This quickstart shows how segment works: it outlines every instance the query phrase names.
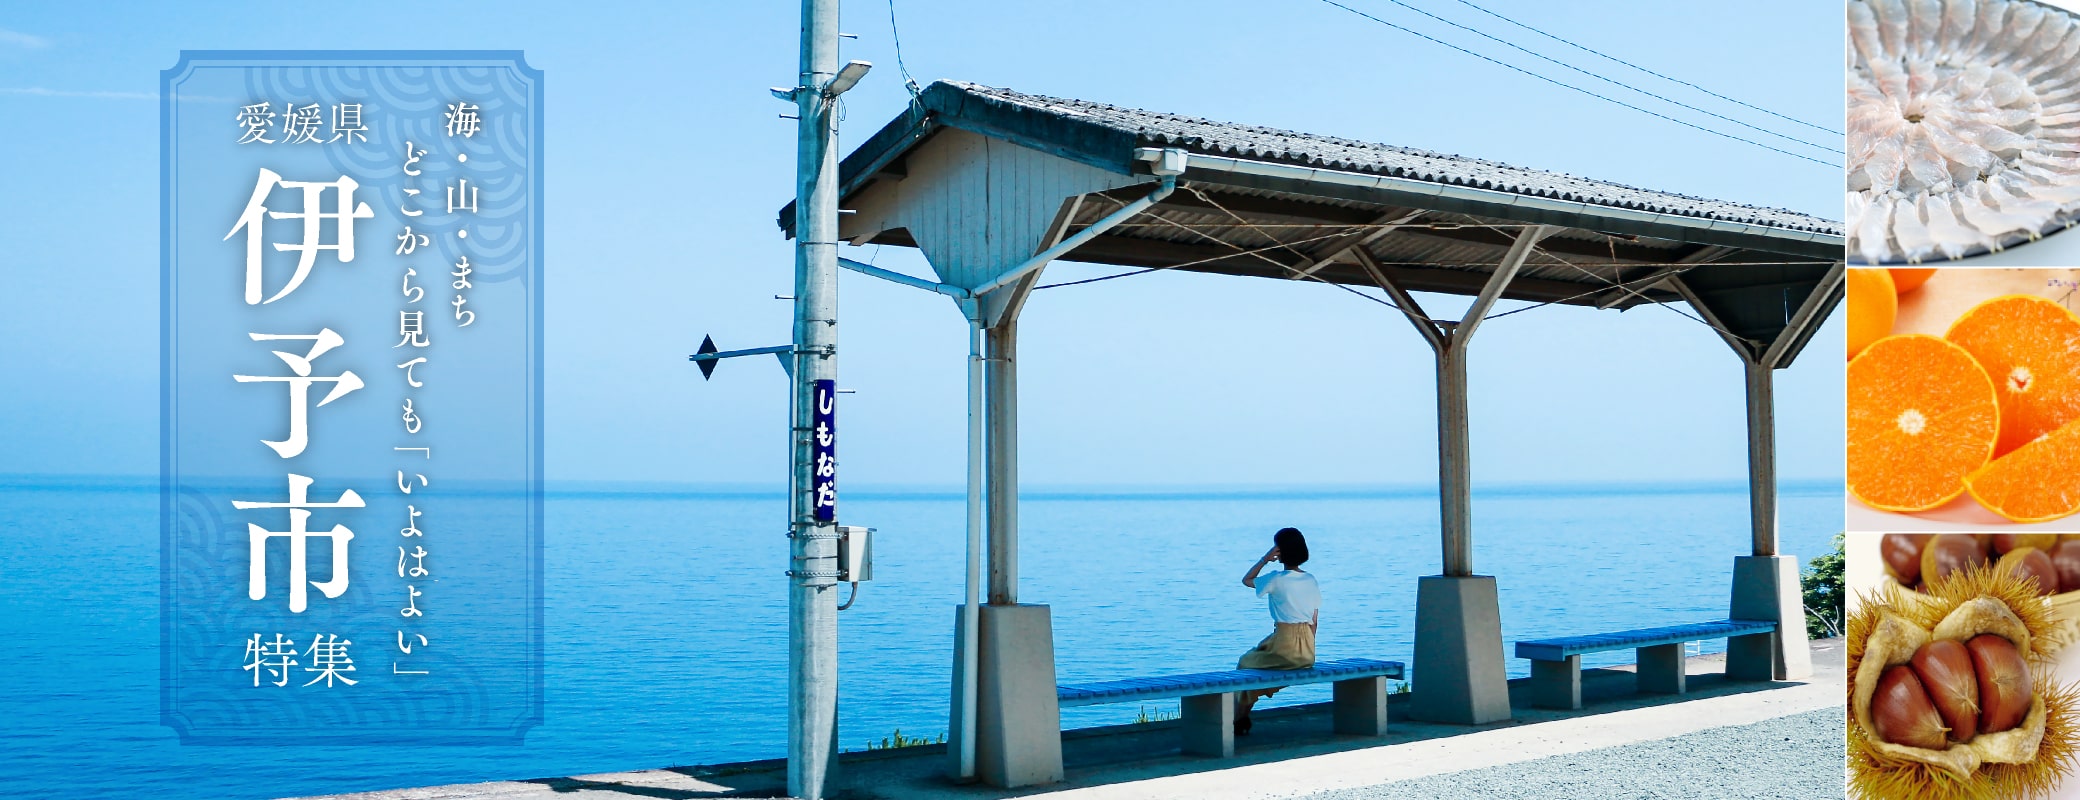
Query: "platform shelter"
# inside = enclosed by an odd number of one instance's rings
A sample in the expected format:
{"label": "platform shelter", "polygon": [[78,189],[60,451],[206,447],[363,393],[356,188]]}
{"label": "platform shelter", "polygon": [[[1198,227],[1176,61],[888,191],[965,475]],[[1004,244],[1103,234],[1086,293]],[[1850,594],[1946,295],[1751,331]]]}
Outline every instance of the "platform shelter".
{"label": "platform shelter", "polygon": [[[1060,780],[1059,716],[1049,607],[1019,594],[1017,321],[1049,262],[1072,261],[1380,289],[1435,355],[1441,517],[1439,573],[1418,580],[1412,714],[1420,719],[1478,725],[1511,717],[1495,580],[1475,570],[1467,402],[1468,346],[1502,299],[1618,310],[1650,304],[1671,305],[1712,327],[1733,352],[1745,376],[1752,552],[1735,557],[1728,616],[1778,622],[1776,636],[1735,639],[1727,657],[1731,676],[1791,681],[1811,674],[1795,556],[1778,553],[1773,374],[1790,365],[1843,296],[1844,238],[1841,223],[1804,214],[1645,189],[1460,156],[941,81],[934,84],[841,162],[841,237],[851,243],[917,247],[937,274],[921,278],[845,260],[841,266],[948,296],[970,325],[971,539],[971,585],[986,571],[986,602],[960,621],[954,683],[954,751],[971,735],[974,772],[1000,787]],[[1419,292],[1472,296],[1460,318],[1435,318],[1413,296]],[[778,215],[789,236],[795,217],[791,206]]]}

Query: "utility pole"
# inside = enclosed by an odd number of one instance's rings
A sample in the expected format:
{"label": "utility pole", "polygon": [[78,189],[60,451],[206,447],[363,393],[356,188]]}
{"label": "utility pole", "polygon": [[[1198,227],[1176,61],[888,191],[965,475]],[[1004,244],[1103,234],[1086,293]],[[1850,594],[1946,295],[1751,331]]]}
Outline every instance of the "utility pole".
{"label": "utility pole", "polygon": [[828,392],[836,376],[838,177],[833,110],[837,95],[850,85],[838,86],[838,0],[802,0],[799,80],[792,94],[798,108],[795,297],[792,373],[790,535],[788,790],[792,797],[814,800],[824,798],[836,764],[838,538],[834,491],[824,498],[830,508],[819,508],[816,416],[820,385]]}

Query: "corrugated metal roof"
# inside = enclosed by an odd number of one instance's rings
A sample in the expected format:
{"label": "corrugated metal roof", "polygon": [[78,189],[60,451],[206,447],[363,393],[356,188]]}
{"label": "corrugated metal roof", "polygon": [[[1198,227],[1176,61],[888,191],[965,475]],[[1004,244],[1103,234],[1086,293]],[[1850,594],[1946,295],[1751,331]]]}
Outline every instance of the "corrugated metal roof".
{"label": "corrugated metal roof", "polygon": [[[1188,164],[1175,193],[1057,260],[1366,286],[1377,282],[1365,266],[1333,255],[1338,244],[1379,229],[1356,249],[1409,291],[1476,295],[1525,225],[1547,225],[1549,230],[1503,293],[1505,299],[1623,309],[1643,303],[1683,303],[1686,296],[1658,276],[1679,275],[1697,305],[1735,338],[1767,344],[1784,336],[1799,309],[1816,303],[1823,316],[1841,301],[1842,224],[1810,215],[1644,189],[1466,157],[1023,93],[962,82],[938,81],[840,163],[841,195],[848,201],[877,181],[910,181],[909,159],[914,152],[928,152],[941,131],[962,130],[1121,175],[1147,175],[1136,149],[1172,146],[1215,159],[1273,164],[1262,174]],[[1134,186],[1086,194],[1064,230],[1091,223],[1148,191],[1139,181]],[[871,233],[876,244],[918,246],[908,230],[898,227]],[[1815,326],[1804,326],[1788,352],[1795,355]],[[781,227],[792,232],[793,204],[781,210]],[[1423,184],[1461,188],[1433,191]]]}
{"label": "corrugated metal roof", "polygon": [[[1033,140],[1053,151],[1113,169],[1130,169],[1133,147],[1163,146],[1222,156],[1370,174],[1678,216],[1767,226],[1784,230],[1843,236],[1842,223],[1808,214],[1654,190],[1480,159],[1374,143],[1033,94],[961,81],[936,81],[924,90],[918,101],[924,111],[970,122],[967,126],[1017,139]],[[914,142],[918,113],[891,123],[846,160],[844,181],[849,191],[870,176],[865,170],[881,165],[860,163],[855,158],[877,161]],[[783,214],[783,228],[792,222]]]}

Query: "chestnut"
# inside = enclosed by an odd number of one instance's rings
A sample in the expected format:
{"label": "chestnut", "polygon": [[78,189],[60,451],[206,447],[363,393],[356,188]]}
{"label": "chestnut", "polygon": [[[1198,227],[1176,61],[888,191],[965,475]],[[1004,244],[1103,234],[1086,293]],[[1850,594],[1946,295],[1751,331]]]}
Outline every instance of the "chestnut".
{"label": "chestnut", "polygon": [[1938,534],[1924,546],[1920,568],[1923,582],[1933,582],[1948,577],[1951,573],[1980,567],[1988,563],[1986,551],[1973,535],[1959,534]]}
{"label": "chestnut", "polygon": [[2080,540],[2069,540],[2061,542],[2048,552],[2058,573],[2060,590],[2065,591],[2080,590]]}
{"label": "chestnut", "polygon": [[1994,551],[1999,554],[2006,554],[2018,549],[2026,547],[2047,550],[2058,542],[2058,534],[2036,533],[1996,533],[1991,535],[1992,539],[1991,543]]}
{"label": "chestnut", "polygon": [[1881,540],[1881,554],[1889,573],[1902,585],[1912,586],[1919,582],[1921,555],[1928,540],[1932,538],[1933,534],[1884,534]]}
{"label": "chestnut", "polygon": [[1980,710],[1978,695],[1978,681],[1969,652],[1963,644],[1955,640],[1937,640],[1925,645],[1914,654],[1911,661],[1913,670],[1948,730],[1949,740],[1960,742],[1968,741],[1976,735]]}
{"label": "chestnut", "polygon": [[2012,564],[2012,568],[2020,578],[2035,580],[2038,594],[2047,596],[2059,592],[2061,583],[2059,573],[2052,560],[2044,551],[2034,547],[2021,547],[2010,551],[1999,560],[2001,564]]}
{"label": "chestnut", "polygon": [[1907,746],[1929,749],[1947,748],[1947,737],[1941,718],[1913,670],[1905,665],[1897,665],[1887,669],[1881,676],[1871,703],[1872,721],[1878,736],[1885,741]]}
{"label": "chestnut", "polygon": [[[1996,733],[2014,728],[2021,723],[2031,708],[2034,693],[2033,680],[2026,663],[2012,642],[1996,634],[1979,634],[1965,644],[1978,679],[1980,707],[1979,730],[1983,733]],[[1913,716],[1902,716],[1900,721],[1911,721]]]}

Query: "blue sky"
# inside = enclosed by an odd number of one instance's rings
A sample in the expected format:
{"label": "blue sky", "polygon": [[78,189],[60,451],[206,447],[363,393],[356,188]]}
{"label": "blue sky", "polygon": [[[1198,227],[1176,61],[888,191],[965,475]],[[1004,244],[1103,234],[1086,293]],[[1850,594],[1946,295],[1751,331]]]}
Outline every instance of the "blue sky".
{"label": "blue sky", "polygon": [[[149,474],[157,465],[157,75],[185,49],[520,49],[547,75],[547,454],[551,479],[774,483],[784,476],[785,378],[770,360],[725,364],[708,383],[684,359],[707,333],[726,348],[781,344],[788,336],[791,253],[772,221],[792,193],[793,124],[764,88],[793,82],[798,18],[795,3],[563,4],[362,3],[358,5],[253,3],[212,7],[13,4],[0,16],[0,274],[0,474]],[[1316,0],[1247,3],[898,0],[905,62],[920,82],[943,76],[1036,92],[1465,154],[1660,189],[1840,217],[1839,171],[1714,137],[1585,97],[1360,19]],[[1434,381],[1428,349],[1393,311],[1317,284],[1160,274],[1042,293],[1027,309],[1022,342],[1022,471],[1027,485],[1426,483],[1435,480]],[[1622,313],[1550,307],[1484,324],[1471,353],[1475,482],[1721,480],[1745,475],[1739,362],[1699,323],[1651,306]],[[1486,1],[1483,5],[1587,45],[1791,116],[1831,124],[1841,121],[1839,9],[1809,0],[1739,3]],[[964,323],[945,299],[847,273],[841,287],[846,484],[958,484],[963,473]],[[1833,478],[1842,474],[1840,312],[1794,367],[1778,376],[1779,468],[1787,478]],[[848,142],[861,139],[903,108],[885,3],[848,2],[846,55],[878,65],[846,102]],[[1769,120],[1528,36],[1452,0],[1408,2],[1700,106],[1761,124]],[[1591,79],[1500,49],[1378,0],[1347,0],[1379,16],[1585,86]],[[925,275],[914,251],[846,254]],[[1103,267],[1057,265],[1053,279],[1102,274]],[[1460,298],[1423,298],[1441,316],[1464,307]]]}

